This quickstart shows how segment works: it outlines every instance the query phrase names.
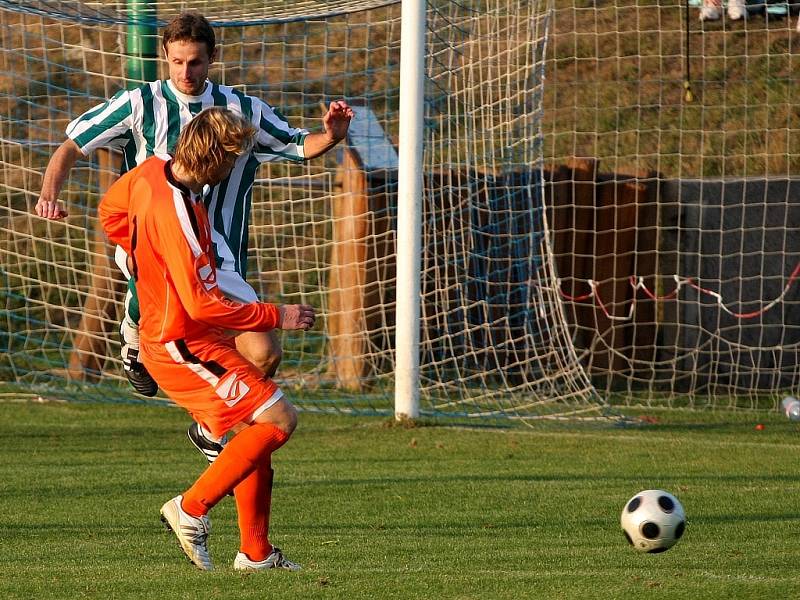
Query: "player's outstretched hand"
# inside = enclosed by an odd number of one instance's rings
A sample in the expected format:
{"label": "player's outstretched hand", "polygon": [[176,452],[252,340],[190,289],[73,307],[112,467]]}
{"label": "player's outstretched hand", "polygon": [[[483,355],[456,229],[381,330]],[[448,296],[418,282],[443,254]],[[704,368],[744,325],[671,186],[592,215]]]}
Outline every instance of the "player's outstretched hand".
{"label": "player's outstretched hand", "polygon": [[313,307],[309,305],[294,304],[292,305],[280,305],[278,308],[280,315],[279,328],[285,330],[307,330],[314,326],[315,320],[315,311]]}
{"label": "player's outstretched hand", "polygon": [[338,141],[344,139],[349,127],[350,122],[354,115],[353,111],[345,101],[339,100],[331,103],[326,113],[323,117],[323,125],[327,135],[333,140]]}
{"label": "player's outstretched hand", "polygon": [[62,205],[60,201],[56,200],[46,200],[40,197],[35,207],[35,211],[38,216],[50,219],[61,220],[69,215]]}

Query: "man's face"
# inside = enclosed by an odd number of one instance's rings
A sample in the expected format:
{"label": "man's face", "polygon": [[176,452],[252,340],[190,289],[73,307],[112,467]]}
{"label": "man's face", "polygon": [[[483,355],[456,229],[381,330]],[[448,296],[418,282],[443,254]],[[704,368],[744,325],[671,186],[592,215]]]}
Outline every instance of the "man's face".
{"label": "man's face", "polygon": [[214,56],[209,56],[206,44],[201,42],[185,41],[172,41],[165,48],[166,57],[169,68],[169,77],[172,83],[181,93],[192,96],[200,95],[204,88],[211,62],[213,62]]}

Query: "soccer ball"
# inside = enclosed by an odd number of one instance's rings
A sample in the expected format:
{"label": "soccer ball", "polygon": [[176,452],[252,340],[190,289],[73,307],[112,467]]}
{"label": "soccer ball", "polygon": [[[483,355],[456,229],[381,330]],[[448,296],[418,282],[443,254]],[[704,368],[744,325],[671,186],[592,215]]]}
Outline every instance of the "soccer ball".
{"label": "soccer ball", "polygon": [[683,534],[685,529],[685,511],[676,497],[667,492],[660,490],[645,490],[637,494],[627,502],[622,512],[620,522],[625,536],[630,544],[639,552],[656,553],[664,552],[676,544]]}

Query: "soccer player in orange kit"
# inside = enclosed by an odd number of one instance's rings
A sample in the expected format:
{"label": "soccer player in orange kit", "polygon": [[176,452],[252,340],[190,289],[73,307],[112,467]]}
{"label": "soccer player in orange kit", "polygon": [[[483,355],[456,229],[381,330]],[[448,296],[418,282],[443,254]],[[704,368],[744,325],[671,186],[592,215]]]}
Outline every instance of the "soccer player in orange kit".
{"label": "soccer player in orange kit", "polygon": [[181,131],[172,160],[152,157],[120,178],[108,191],[99,207],[100,219],[109,238],[129,253],[131,270],[142,297],[140,331],[142,361],[161,389],[206,429],[220,437],[232,430],[237,432],[217,458],[188,490],[165,503],[161,509],[162,522],[175,533],[185,554],[200,570],[214,569],[206,547],[210,526],[207,512],[232,490],[235,495],[240,533],[240,549],[233,563],[236,570],[255,571],[273,568],[297,570],[301,567],[285,558],[279,548],[271,546],[268,535],[272,482],[271,454],[287,441],[297,424],[297,412],[275,383],[237,352],[230,331],[268,331],[272,329],[309,329],[315,322],[313,306],[234,302],[222,295],[217,285],[209,224],[202,193],[229,175],[237,156],[250,151],[256,131],[248,121],[229,109],[216,107],[203,110]]}

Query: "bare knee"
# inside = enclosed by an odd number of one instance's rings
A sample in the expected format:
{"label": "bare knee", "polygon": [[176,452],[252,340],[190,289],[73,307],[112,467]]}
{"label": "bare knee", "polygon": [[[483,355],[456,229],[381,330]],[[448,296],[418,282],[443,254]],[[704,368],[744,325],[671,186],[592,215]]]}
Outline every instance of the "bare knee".
{"label": "bare knee", "polygon": [[256,418],[255,422],[259,423],[268,422],[274,425],[289,435],[293,433],[297,425],[297,412],[295,407],[287,399],[282,399],[262,413]]}
{"label": "bare knee", "polygon": [[237,350],[250,362],[268,377],[271,378],[275,375],[282,358],[282,349],[280,345],[280,341],[275,332],[260,333],[252,332],[247,332],[237,337],[236,342]]}
{"label": "bare knee", "polygon": [[282,359],[282,350],[279,348],[271,348],[270,352],[256,358],[255,366],[264,373],[266,377],[272,378],[275,374]]}
{"label": "bare knee", "polygon": [[275,425],[285,432],[286,434],[291,435],[294,431],[297,425],[297,412],[294,406],[290,402],[285,402],[283,408],[277,416]]}

